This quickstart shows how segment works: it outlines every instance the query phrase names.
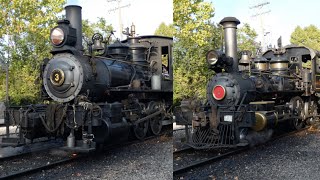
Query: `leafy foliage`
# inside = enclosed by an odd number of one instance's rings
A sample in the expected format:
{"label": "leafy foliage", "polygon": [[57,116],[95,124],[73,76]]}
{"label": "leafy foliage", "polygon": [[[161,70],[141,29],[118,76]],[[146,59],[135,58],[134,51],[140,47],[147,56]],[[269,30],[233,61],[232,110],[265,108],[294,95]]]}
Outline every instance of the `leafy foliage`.
{"label": "leafy foliage", "polygon": [[293,44],[299,45],[303,45],[313,49],[320,50],[320,29],[319,29],[314,25],[310,25],[302,29],[300,26],[297,26],[291,35],[290,42]]}
{"label": "leafy foliage", "polygon": [[[305,46],[316,50],[320,50],[320,29],[319,29],[314,25],[310,25],[302,29],[300,26],[297,26],[291,35],[290,42],[293,44]],[[303,63],[303,66],[307,68],[311,68],[311,61],[306,62],[308,63]]]}
{"label": "leafy foliage", "polygon": [[210,49],[217,49],[221,43],[220,33],[220,29],[215,26],[210,20],[214,15],[214,10],[212,4],[201,0],[174,0],[174,25],[175,31],[174,38],[175,36],[174,49],[174,101],[177,102],[182,99],[192,97],[201,99],[205,99],[205,87],[208,80],[214,72],[208,70],[205,59],[205,53]]}
{"label": "leafy foliage", "polygon": [[[65,0],[45,0],[41,1],[29,0],[19,1],[21,0],[12,0],[10,1],[0,1],[0,9],[2,16],[0,16],[0,51],[4,52],[2,61],[4,61],[9,64],[10,77],[9,78],[9,93],[12,103],[15,104],[27,103],[36,101],[39,93],[39,85],[35,84],[35,82],[39,75],[39,67],[44,57],[48,57],[50,49],[49,39],[50,29],[54,26],[57,19],[57,14],[62,11]],[[4,99],[5,95],[5,76],[3,72],[0,77],[0,89],[0,99]],[[5,56],[7,60],[3,60]]]}
{"label": "leafy foliage", "polygon": [[241,51],[248,50],[254,54],[256,53],[256,44],[255,39],[256,39],[258,35],[255,31],[255,30],[250,27],[248,23],[244,23],[244,25],[238,29],[237,39],[238,45],[238,51]]}
{"label": "leafy foliage", "polygon": [[[105,18],[101,17],[97,19],[99,20],[98,21],[93,23],[88,20],[82,20],[82,26],[83,36],[85,41],[83,41],[83,46],[86,54],[88,50],[87,47],[87,43],[88,43],[92,41],[92,37],[94,34],[95,33],[99,33],[103,36],[105,40],[107,40],[111,41],[113,39],[107,39],[111,34],[113,32],[113,28],[111,24],[107,24],[107,22]],[[112,42],[107,42],[110,43]]]}
{"label": "leafy foliage", "polygon": [[173,37],[174,33],[174,29],[175,30],[173,26],[173,24],[166,25],[163,21],[156,30],[154,34],[157,35],[164,36]]}

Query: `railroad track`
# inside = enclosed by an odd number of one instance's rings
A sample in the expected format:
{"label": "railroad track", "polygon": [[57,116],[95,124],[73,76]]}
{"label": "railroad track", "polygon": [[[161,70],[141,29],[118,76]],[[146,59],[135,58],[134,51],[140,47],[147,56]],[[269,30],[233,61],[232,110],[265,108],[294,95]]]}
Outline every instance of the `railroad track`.
{"label": "railroad track", "polygon": [[56,167],[60,165],[66,164],[71,162],[82,157],[84,157],[86,156],[82,154],[82,155],[71,156],[67,158],[63,158],[65,159],[55,161],[41,165],[17,172],[14,172],[4,176],[1,176],[0,179],[10,179],[19,177],[27,175],[38,172],[44,170]]}
{"label": "railroad track", "polygon": [[[194,150],[192,155],[188,154],[189,151],[190,153],[190,149],[186,148],[184,148],[174,151],[174,158],[178,159],[184,156],[190,157],[191,156],[199,156],[195,158],[192,158],[197,160],[183,162],[184,165],[180,166],[174,161],[173,174],[174,176],[180,174],[181,174],[195,168],[213,163],[226,158],[249,150],[251,148],[248,146],[245,147],[239,148],[225,151],[225,150],[220,151],[218,150],[210,150],[205,151],[201,150]],[[279,135],[278,135],[267,142],[268,143],[272,142],[281,138],[289,136],[306,130],[308,128],[304,128],[302,129],[283,134]],[[262,145],[266,144],[264,143],[265,144],[260,144]]]}
{"label": "railroad track", "polygon": [[184,147],[177,149],[173,151],[174,154],[181,153],[188,151],[190,151],[194,150],[194,149],[188,146],[184,146]]}
{"label": "railroad track", "polygon": [[[45,163],[34,166],[30,168],[26,168],[22,170],[17,171],[1,176],[0,175],[0,179],[9,179],[16,178],[28,175],[39,172],[43,170],[51,169],[52,168],[73,162],[82,158],[90,157],[93,154],[75,154],[69,153],[69,155],[63,158],[57,159],[58,160],[49,161]],[[111,151],[112,150],[122,147],[134,144],[139,142],[143,142],[140,140],[134,140],[121,144],[112,146],[108,146],[103,149],[102,153],[107,150]],[[150,136],[144,139],[145,140],[150,140],[160,136]],[[28,155],[26,154],[21,154],[18,156],[14,158],[17,159],[24,155]],[[159,135],[162,135],[166,134],[165,130],[164,132]],[[10,158],[6,158],[6,160],[10,160]]]}
{"label": "railroad track", "polygon": [[62,141],[51,140],[47,140],[47,141],[38,142],[21,146],[13,147],[0,147],[0,162],[7,160],[9,160],[12,158],[18,157],[30,154],[31,153],[47,151],[47,150],[55,148],[62,147],[63,145]]}

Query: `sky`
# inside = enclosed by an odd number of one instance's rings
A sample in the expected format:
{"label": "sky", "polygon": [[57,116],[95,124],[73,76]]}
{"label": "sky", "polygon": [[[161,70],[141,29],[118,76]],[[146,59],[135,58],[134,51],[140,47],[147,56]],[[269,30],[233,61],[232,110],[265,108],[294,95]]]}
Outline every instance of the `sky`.
{"label": "sky", "polygon": [[[312,0],[205,0],[212,3],[215,10],[215,15],[213,19],[214,22],[219,23],[222,18],[228,16],[232,16],[236,17],[240,20],[241,24],[239,26],[245,22],[250,24],[251,27],[255,29],[258,34],[259,34],[258,41],[262,42],[262,27],[264,28],[265,36],[264,40],[265,44],[272,44],[272,46],[277,44],[277,39],[282,35],[282,44],[285,45],[290,44],[290,35],[298,25],[302,27],[305,27],[312,24],[320,28],[319,11],[320,1]],[[248,8],[258,4],[259,4],[269,2],[269,4],[261,8]],[[270,9],[270,12],[263,15],[259,17],[250,17],[259,13],[268,12]]]}
{"label": "sky", "polygon": [[[270,44],[273,46],[277,44],[277,40],[281,35],[283,44],[284,45],[290,44],[290,36],[297,25],[304,27],[313,24],[320,28],[320,21],[317,13],[320,6],[320,1],[312,0],[204,0],[211,2],[215,10],[215,15],[213,19],[217,24],[223,17],[230,16],[236,17],[243,23],[249,23],[252,28],[254,28],[259,35],[257,39],[258,43],[259,41],[265,46]],[[121,9],[121,19],[124,28],[129,27],[133,22],[136,26],[136,33],[140,35],[152,35],[162,21],[169,25],[173,20],[173,0],[120,0],[120,6],[127,6]],[[115,28],[117,37],[120,37],[119,28],[119,11],[109,11],[118,7],[118,0],[67,0],[67,4],[74,4],[82,6],[83,19],[88,19],[92,22],[98,21],[98,17],[104,17]],[[261,8],[249,8],[260,3],[270,2]],[[252,17],[253,15],[270,11],[270,12],[257,17]]]}
{"label": "sky", "polygon": [[[134,23],[136,29],[136,33],[140,35],[153,35],[155,31],[162,22],[166,23],[167,25],[173,23],[173,0],[120,0],[120,4],[121,10],[121,20],[124,28],[129,27]],[[67,0],[67,5],[78,5],[82,6],[82,18],[87,19],[92,22],[96,22],[98,19],[98,17],[103,17],[113,26],[116,31],[115,35],[120,39],[119,28],[119,14],[118,10],[113,11],[111,10],[118,7],[118,0]],[[124,35],[122,39],[126,38]]]}

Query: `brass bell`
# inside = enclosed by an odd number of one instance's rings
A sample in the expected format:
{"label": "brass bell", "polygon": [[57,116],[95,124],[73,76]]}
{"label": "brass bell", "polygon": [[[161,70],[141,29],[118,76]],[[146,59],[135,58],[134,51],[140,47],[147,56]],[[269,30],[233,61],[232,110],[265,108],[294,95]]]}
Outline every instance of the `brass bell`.
{"label": "brass bell", "polygon": [[244,51],[240,54],[242,54],[241,57],[240,62],[239,60],[239,65],[248,66],[250,63],[250,58],[251,60],[250,55],[251,55],[250,51]]}
{"label": "brass bell", "polygon": [[100,40],[95,40],[93,46],[93,50],[96,51],[103,50],[104,49]]}
{"label": "brass bell", "polygon": [[102,42],[103,38],[101,34],[97,33],[95,34],[94,34],[92,38],[93,44],[92,50],[95,51],[103,50],[104,48],[102,44]]}

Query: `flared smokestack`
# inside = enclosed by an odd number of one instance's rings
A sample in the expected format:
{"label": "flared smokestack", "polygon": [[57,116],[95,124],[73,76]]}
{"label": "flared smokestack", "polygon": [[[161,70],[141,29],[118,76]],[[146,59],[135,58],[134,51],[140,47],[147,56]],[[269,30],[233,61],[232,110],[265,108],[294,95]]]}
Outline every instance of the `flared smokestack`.
{"label": "flared smokestack", "polygon": [[72,27],[76,29],[77,37],[77,41],[75,47],[77,49],[81,51],[83,50],[82,41],[82,14],[81,10],[82,8],[81,6],[73,5],[69,5],[65,7],[66,15],[66,19],[70,21],[71,28]]}
{"label": "flared smokestack", "polygon": [[225,55],[233,58],[233,64],[232,66],[233,70],[237,72],[238,70],[237,48],[237,32],[236,34],[237,29],[237,25],[241,23],[240,22],[237,18],[233,17],[224,17],[220,22],[224,29],[225,50]]}

